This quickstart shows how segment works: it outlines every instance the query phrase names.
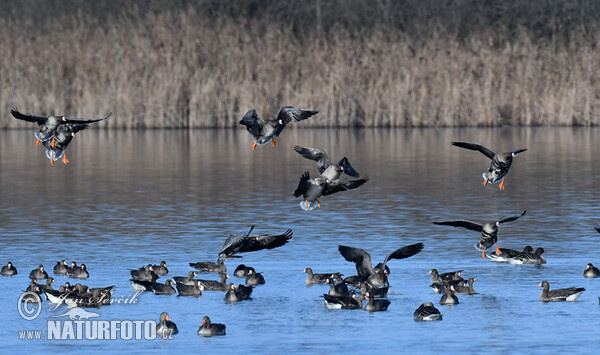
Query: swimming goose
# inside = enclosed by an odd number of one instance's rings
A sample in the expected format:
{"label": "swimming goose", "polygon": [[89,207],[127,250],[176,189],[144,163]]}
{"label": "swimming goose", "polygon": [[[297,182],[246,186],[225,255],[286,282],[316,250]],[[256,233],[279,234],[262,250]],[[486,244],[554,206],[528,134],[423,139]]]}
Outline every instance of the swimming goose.
{"label": "swimming goose", "polygon": [[445,305],[450,305],[459,304],[459,302],[458,298],[455,294],[455,290],[454,286],[450,286],[447,290],[445,294],[443,295],[442,296],[440,300],[440,304]]}
{"label": "swimming goose", "polygon": [[58,261],[56,265],[54,266],[53,271],[55,274],[60,275],[65,275],[67,271],[68,267],[67,261],[63,260],[62,261]]}
{"label": "swimming goose", "polygon": [[29,275],[29,278],[39,280],[46,279],[48,278],[48,274],[47,273],[44,269],[44,265],[40,264],[37,269],[32,270]]}
{"label": "swimming goose", "polygon": [[204,288],[203,286],[199,284],[198,280],[194,280],[192,285],[189,285],[177,283],[176,286],[178,294],[178,296],[187,296],[200,297]]}
{"label": "swimming goose", "polygon": [[510,262],[510,259],[517,257],[522,253],[531,253],[534,249],[530,246],[525,246],[522,252],[520,252],[517,250],[505,248],[499,248],[501,253],[500,255],[494,254],[496,253],[488,254],[487,257],[491,260],[497,262]]}
{"label": "swimming goose", "polygon": [[290,228],[283,233],[274,235],[262,234],[249,235],[256,226],[252,225],[247,233],[243,233],[231,235],[226,239],[219,253],[218,263],[223,263],[228,258],[233,256],[238,253],[257,251],[265,249],[271,249],[280,247],[284,245],[292,238],[293,232]]}
{"label": "swimming goose", "polygon": [[246,277],[248,273],[248,272],[250,269],[251,268],[246,266],[243,264],[239,264],[234,271],[234,276],[237,277],[241,277],[239,278]]}
{"label": "swimming goose", "polygon": [[364,293],[356,297],[355,293],[350,296],[332,296],[328,294],[323,294],[323,298],[324,298],[327,309],[362,309],[362,302],[365,297]]}
{"label": "swimming goose", "polygon": [[154,281],[159,278],[157,274],[155,273],[154,272],[151,264],[147,264],[144,268],[136,270],[130,270],[130,276],[131,274],[133,280],[140,281]]}
{"label": "swimming goose", "polygon": [[508,259],[508,262],[512,264],[533,264],[538,265],[546,263],[546,260],[542,254],[546,252],[543,248],[539,247],[535,251],[534,253],[528,252],[519,253],[519,254],[513,257]]}
{"label": "swimming goose", "polygon": [[496,247],[496,254],[500,256],[501,252],[497,245],[497,234],[499,225],[505,223],[514,221],[526,214],[526,209],[522,214],[491,222],[489,222],[483,225],[465,220],[447,221],[435,221],[434,224],[451,226],[456,227],[462,227],[474,231],[481,232],[481,237],[480,241],[476,247],[482,250],[482,258],[485,259],[485,249],[495,245]]}
{"label": "swimming goose", "polygon": [[376,299],[368,292],[365,297],[368,301],[367,305],[365,307],[365,311],[371,312],[382,311],[386,311],[388,308],[391,302],[389,300],[385,299]]}
{"label": "swimming goose", "polygon": [[415,321],[429,321],[442,320],[442,315],[439,310],[434,307],[433,303],[429,302],[425,302],[414,312],[413,316]]}
{"label": "swimming goose", "polygon": [[190,266],[198,270],[198,271],[210,273],[226,273],[227,269],[223,262],[222,261],[217,263],[211,262],[203,262],[189,263]]}
{"label": "swimming goose", "polygon": [[89,276],[89,274],[87,270],[86,265],[82,263],[78,268],[73,269],[69,269],[69,271],[67,271],[66,275],[73,278],[83,279],[87,279]]}
{"label": "swimming goose", "polygon": [[600,274],[600,273],[599,269],[595,267],[592,263],[588,263],[583,273],[583,276],[589,278],[594,278],[599,276]]}
{"label": "swimming goose", "polygon": [[173,284],[171,280],[168,278],[165,282],[165,284],[155,283],[151,285],[151,289],[155,295],[170,295],[176,293],[175,288],[173,288]]}
{"label": "swimming goose", "polygon": [[347,286],[344,282],[336,284],[333,277],[330,277],[327,281],[327,282],[330,286],[329,290],[328,295],[336,297],[350,297],[350,294]]}
{"label": "swimming goose", "polygon": [[226,335],[226,325],[217,323],[212,323],[208,316],[204,316],[201,325],[198,330],[198,335],[206,337],[215,336],[222,336]]}
{"label": "swimming goose", "polygon": [[338,273],[314,273],[312,269],[313,268],[308,267],[303,270],[304,273],[307,273],[306,284],[310,285],[311,284],[323,284],[327,283],[328,279],[333,275],[334,279],[335,279],[339,282],[343,282],[342,277],[341,279],[342,274]]}
{"label": "swimming goose", "polygon": [[308,171],[302,175],[297,188],[294,192],[294,196],[297,197],[303,196],[303,201],[300,202],[300,207],[306,211],[311,211],[321,206],[318,197],[325,196],[335,193],[352,189],[358,188],[369,180],[369,176],[354,180],[342,180],[338,179],[334,180],[330,180],[326,178],[320,178],[311,179]]}
{"label": "swimming goose", "polygon": [[359,173],[351,166],[347,158],[344,157],[338,161],[335,165],[331,163],[328,152],[326,150],[318,148],[306,148],[295,145],[294,150],[304,157],[308,159],[316,161],[318,165],[318,170],[322,177],[331,180],[335,180],[339,178],[343,172],[350,176],[357,178],[359,177]]}
{"label": "swimming goose", "polygon": [[194,280],[193,279],[193,278],[198,275],[193,271],[189,271],[187,277],[179,276],[172,277],[172,280],[178,284],[193,285]]}
{"label": "swimming goose", "polygon": [[6,276],[10,276],[17,275],[17,270],[14,266],[10,260],[7,264],[8,265],[3,266],[1,270],[0,269],[0,274]]}
{"label": "swimming goose", "polygon": [[163,260],[159,265],[153,265],[152,267],[154,272],[159,275],[161,276],[165,276],[169,272],[167,266],[166,261]]}
{"label": "swimming goose", "polygon": [[173,335],[178,333],[178,329],[175,323],[171,319],[167,312],[162,312],[160,315],[159,322],[156,327],[156,334],[160,337],[164,339],[169,339]]}
{"label": "swimming goose", "polygon": [[236,285],[231,282],[228,286],[227,292],[224,298],[225,301],[231,303],[235,303],[238,301],[250,299],[250,296],[252,292],[252,286],[247,287],[243,285]]}
{"label": "swimming goose", "polygon": [[545,302],[568,301],[575,301],[585,290],[585,288],[572,287],[568,288],[561,289],[549,290],[549,284],[547,281],[543,281],[536,287],[544,287],[538,300]]}
{"label": "swimming goose", "polygon": [[466,286],[463,282],[462,284],[453,285],[456,294],[467,295],[471,295],[476,294],[476,291],[474,290],[473,283],[478,280],[474,278],[469,278]]}
{"label": "swimming goose", "polygon": [[482,174],[484,180],[483,184],[484,186],[490,183],[494,184],[495,183],[500,182],[499,187],[502,191],[504,188],[504,181],[515,156],[522,152],[527,151],[527,149],[520,149],[505,153],[496,153],[488,148],[478,143],[462,142],[452,142],[452,145],[463,148],[480,152],[492,160],[490,167],[487,172]]}
{"label": "swimming goose", "polygon": [[257,114],[255,108],[248,111],[238,123],[247,127],[246,128],[254,138],[254,142],[251,147],[253,151],[257,145],[263,145],[270,142],[271,146],[276,146],[274,136],[279,136],[282,131],[289,122],[298,122],[306,119],[318,113],[318,111],[308,110],[303,110],[289,106],[283,106],[280,110],[276,119],[266,120],[261,119]]}
{"label": "swimming goose", "polygon": [[246,284],[250,285],[254,285],[265,284],[265,280],[261,273],[257,273],[254,269],[255,268],[251,268],[245,281]]}

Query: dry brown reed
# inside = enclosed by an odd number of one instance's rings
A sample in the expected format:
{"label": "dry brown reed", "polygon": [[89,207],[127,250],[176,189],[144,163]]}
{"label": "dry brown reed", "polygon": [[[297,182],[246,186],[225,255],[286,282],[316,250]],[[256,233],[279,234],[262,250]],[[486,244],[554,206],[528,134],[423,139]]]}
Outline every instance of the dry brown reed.
{"label": "dry brown reed", "polygon": [[426,2],[414,0],[400,1],[245,1],[163,2],[159,1],[99,2],[23,0],[0,5],[0,49],[0,128],[16,128],[28,125],[11,118],[8,110],[13,106],[34,114],[67,114],[76,118],[103,115],[112,110],[113,116],[100,126],[122,128],[233,127],[246,111],[255,107],[262,117],[273,116],[282,104],[320,110],[320,114],[302,125],[316,127],[351,127],[478,126],[517,125],[595,125],[600,123],[600,28],[597,18],[600,8],[595,2],[525,1],[488,2],[484,1]]}

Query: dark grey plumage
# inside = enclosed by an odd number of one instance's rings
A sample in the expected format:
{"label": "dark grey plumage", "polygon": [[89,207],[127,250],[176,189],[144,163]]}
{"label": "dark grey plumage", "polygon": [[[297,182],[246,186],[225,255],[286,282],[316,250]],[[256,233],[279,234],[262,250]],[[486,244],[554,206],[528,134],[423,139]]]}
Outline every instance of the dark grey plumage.
{"label": "dark grey plumage", "polygon": [[172,280],[168,279],[167,279],[164,284],[159,283],[155,283],[151,285],[151,289],[155,295],[168,295],[176,293],[175,287],[174,289]]}
{"label": "dark grey plumage", "polygon": [[348,288],[346,284],[342,282],[336,284],[334,279],[335,278],[331,277],[327,280],[327,282],[330,286],[330,291],[329,289],[328,295],[336,297],[350,297],[350,294]]}
{"label": "dark grey plumage", "polygon": [[391,302],[389,300],[385,299],[376,299],[369,293],[367,293],[365,297],[368,301],[367,305],[365,306],[365,310],[369,312],[383,311],[387,310]]}
{"label": "dark grey plumage", "polygon": [[499,188],[503,190],[504,188],[504,179],[510,168],[516,154],[526,151],[528,149],[520,149],[505,153],[496,153],[488,148],[478,143],[462,142],[452,142],[452,145],[466,149],[478,151],[487,157],[492,160],[488,172],[483,173],[484,182],[484,186],[490,183],[495,183],[500,182]]}
{"label": "dark grey plumage", "polygon": [[329,309],[362,309],[362,302],[364,299],[365,295],[362,294],[357,297],[353,294],[350,296],[332,296],[328,294],[323,294],[323,299],[324,297],[326,307]]}
{"label": "dark grey plumage", "polygon": [[289,122],[298,122],[306,119],[318,113],[318,111],[310,110],[303,110],[289,106],[283,106],[279,112],[277,118],[268,120],[264,120],[257,115],[256,110],[252,109],[245,114],[239,122],[239,124],[246,126],[246,128],[254,138],[254,143],[251,148],[254,150],[257,145],[263,145],[270,142],[272,146],[275,146],[274,136],[279,136],[282,131]]}
{"label": "dark grey plumage", "polygon": [[158,275],[154,272],[151,264],[149,264],[144,267],[140,269],[134,270],[130,270],[130,276],[131,274],[133,280],[140,281],[155,281],[158,277]]}
{"label": "dark grey plumage", "polygon": [[62,275],[66,274],[68,267],[67,261],[63,260],[62,261],[58,261],[56,265],[54,266],[53,270],[54,274],[61,275]]}
{"label": "dark grey plumage", "polygon": [[69,163],[66,154],[66,150],[77,132],[88,128],[89,124],[85,123],[74,124],[68,123],[66,124],[62,124],[56,129],[53,140],[44,140],[42,143],[46,149],[46,155],[53,166],[55,161],[62,158],[62,161],[65,165]]}
{"label": "dark grey plumage", "polygon": [[226,239],[219,253],[218,263],[223,263],[228,258],[238,253],[257,251],[265,249],[271,249],[280,247],[284,245],[292,238],[293,232],[290,228],[283,233],[275,235],[261,234],[250,235],[255,226],[253,224],[247,233],[231,235]]}
{"label": "dark grey plumage", "polygon": [[246,277],[248,273],[248,272],[251,268],[243,264],[241,264],[237,266],[233,273],[235,277]]}
{"label": "dark grey plumage", "polygon": [[0,269],[0,274],[6,276],[10,276],[17,275],[18,273],[16,267],[15,268],[11,261],[10,261],[6,264],[8,265],[3,266],[1,270]]}
{"label": "dark grey plumage", "polygon": [[521,253],[530,253],[534,250],[531,246],[525,246],[523,250],[521,252],[517,250],[505,248],[499,248],[501,253],[499,255],[494,253],[488,254],[487,257],[491,260],[497,262],[510,262],[510,259],[518,257]]}
{"label": "dark grey plumage", "polygon": [[429,321],[442,320],[442,315],[438,309],[430,302],[423,303],[414,313],[413,317],[415,321]]}
{"label": "dark grey plumage", "polygon": [[178,291],[178,296],[187,296],[200,297],[202,294],[203,289],[204,291],[204,287],[199,284],[197,280],[195,280],[192,285],[188,285],[184,284],[176,283],[177,293]]}
{"label": "dark grey plumage", "polygon": [[262,274],[255,271],[253,267],[248,273],[245,283],[249,285],[254,285],[265,284],[265,280]]}
{"label": "dark grey plumage", "polygon": [[29,275],[29,278],[32,279],[40,280],[48,278],[48,275],[44,268],[42,264],[40,264],[37,268],[31,271]]}
{"label": "dark grey plumage", "polygon": [[89,277],[89,273],[87,270],[86,265],[82,263],[78,268],[72,269],[68,269],[66,275],[73,278],[83,279],[87,279]]}
{"label": "dark grey plumage", "polygon": [[169,271],[167,267],[166,261],[163,260],[159,265],[153,265],[153,271],[157,274],[161,276],[163,276],[167,275]]}
{"label": "dark grey plumage", "polygon": [[330,180],[335,180],[339,178],[343,172],[350,176],[357,178],[359,177],[359,173],[351,166],[346,156],[339,160],[337,164],[332,164],[328,153],[326,150],[318,148],[306,148],[295,145],[294,150],[304,157],[317,162],[319,172],[323,178],[326,178]]}
{"label": "dark grey plumage", "polygon": [[591,263],[588,263],[583,273],[583,276],[589,278],[594,278],[600,276],[600,270]]}
{"label": "dark grey plumage", "polygon": [[215,336],[222,336],[226,335],[226,325],[217,323],[212,323],[208,316],[204,316],[201,325],[198,330],[198,335],[206,337]]}

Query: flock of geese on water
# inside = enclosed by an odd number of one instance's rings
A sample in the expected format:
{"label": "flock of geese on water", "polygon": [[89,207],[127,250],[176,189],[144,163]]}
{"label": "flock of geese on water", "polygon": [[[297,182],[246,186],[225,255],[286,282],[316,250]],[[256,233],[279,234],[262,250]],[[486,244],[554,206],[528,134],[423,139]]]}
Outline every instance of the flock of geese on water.
{"label": "flock of geese on water", "polygon": [[[157,295],[172,295],[200,297],[204,291],[222,291],[226,302],[233,303],[250,299],[255,286],[265,284],[265,277],[252,267],[241,264],[232,272],[234,277],[245,278],[245,284],[228,283],[229,276],[224,262],[231,258],[240,258],[237,254],[281,247],[292,238],[293,233],[290,229],[281,234],[252,234],[253,225],[248,232],[230,235],[225,241],[215,262],[202,262],[188,263],[195,271],[190,271],[187,276],[175,276],[160,284],[157,279],[168,274],[166,262],[130,270],[131,282],[136,291],[151,291]],[[371,312],[387,310],[390,302],[387,298],[390,270],[386,263],[393,259],[404,259],[422,252],[423,242],[402,247],[389,254],[373,268],[370,254],[365,250],[340,244],[337,249],[344,259],[355,264],[357,275],[344,278],[339,272],[314,273],[310,267],[305,269],[307,285],[329,284],[329,292],[323,295],[327,309],[363,309],[363,301],[367,301],[364,310]],[[320,198],[334,193],[358,188],[369,180],[368,175],[361,178],[345,156],[334,165],[325,149],[295,146],[294,150],[304,157],[317,162],[319,176],[312,179],[308,171],[302,174],[293,196],[303,198],[299,205],[306,212],[320,207]],[[91,288],[80,283],[73,285],[67,282],[57,290],[51,285],[57,281],[48,275],[43,264],[29,273],[30,282],[24,302],[42,303],[42,293],[49,302],[75,307],[98,307],[110,304],[114,286]],[[498,229],[501,224],[515,221],[525,215],[525,210],[521,214],[482,224],[464,220],[440,221],[432,222],[439,225],[465,228],[482,234],[475,247],[481,251],[481,257],[494,261],[515,264],[545,264],[544,249],[527,246],[521,251],[498,247]],[[60,158],[67,165],[66,150],[76,133],[87,128],[92,123],[107,119],[112,113],[97,119],[73,119],[62,116],[37,116],[24,114],[13,108],[10,112],[15,118],[39,124],[39,131],[35,133],[36,145],[43,145],[52,165]],[[276,139],[288,123],[303,121],[319,112],[286,106],[281,108],[275,119],[261,119],[253,108],[239,121],[254,137],[253,150],[259,145],[276,145]],[[431,288],[437,293],[443,293],[439,304],[451,305],[460,303],[456,295],[472,295],[476,293],[473,286],[476,278],[463,279],[462,270],[442,273],[431,268]],[[490,168],[482,174],[483,185],[496,184],[503,190],[506,176],[516,155],[528,149],[520,149],[505,153],[497,153],[478,143],[452,142],[454,146],[480,152],[491,160]],[[575,301],[586,289],[575,287],[550,290],[548,281],[542,281],[538,286],[544,288],[539,298],[542,302]],[[61,260],[53,268],[54,274],[83,280],[90,277],[86,265]],[[414,321],[442,320],[442,315],[432,302],[425,302],[414,313]],[[205,316],[197,333],[202,336],[225,335],[226,325],[213,323]],[[178,328],[166,312],[162,312],[157,325],[157,334],[178,334]],[[6,276],[17,276],[17,270],[11,261],[1,269],[0,274]],[[221,274],[219,280],[196,279],[196,271]],[[600,275],[599,270],[590,263],[583,272],[583,277],[594,278]],[[339,179],[343,173],[352,176],[354,180]],[[38,280],[46,280],[45,284],[38,283]],[[485,253],[494,247],[494,251]],[[595,228],[600,234],[600,227]]]}

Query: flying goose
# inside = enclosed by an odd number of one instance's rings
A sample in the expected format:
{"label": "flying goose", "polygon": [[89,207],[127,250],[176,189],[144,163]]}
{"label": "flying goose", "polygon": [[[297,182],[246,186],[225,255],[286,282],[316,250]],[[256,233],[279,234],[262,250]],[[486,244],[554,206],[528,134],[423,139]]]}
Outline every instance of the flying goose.
{"label": "flying goose", "polygon": [[354,180],[342,180],[338,179],[334,180],[330,180],[322,177],[311,179],[308,170],[302,175],[297,188],[294,192],[294,196],[297,197],[303,196],[303,201],[300,202],[300,207],[306,211],[311,211],[321,206],[320,205],[319,197],[329,195],[338,192],[357,188],[367,182],[369,178],[368,176]]}
{"label": "flying goose", "polygon": [[499,187],[502,191],[504,188],[504,179],[507,174],[515,156],[520,153],[529,150],[527,149],[518,149],[511,152],[503,153],[497,153],[478,143],[462,142],[452,142],[451,144],[455,146],[471,150],[479,151],[490,159],[492,160],[490,167],[487,172],[483,172],[482,176],[484,180],[483,184],[484,186],[490,183],[496,183],[500,182]]}
{"label": "flying goose", "polygon": [[318,111],[308,110],[303,110],[289,106],[285,106],[280,109],[277,118],[264,120],[259,117],[258,116],[255,109],[248,111],[238,123],[247,127],[246,128],[254,138],[254,142],[251,147],[253,151],[257,145],[263,145],[270,142],[271,146],[276,146],[274,136],[279,136],[282,131],[288,123],[302,121],[318,113]]}
{"label": "flying goose", "polygon": [[64,116],[56,116],[52,115],[44,117],[41,116],[27,115],[20,112],[14,106],[11,110],[11,114],[17,119],[23,120],[28,122],[37,123],[40,127],[39,131],[36,135],[36,145],[38,145],[45,141],[51,140],[50,144],[51,148],[56,146],[56,141],[54,137],[58,127],[62,124],[87,124],[97,122],[109,118],[112,112],[102,118],[96,119],[71,119]]}
{"label": "flying goose", "polygon": [[284,245],[292,238],[293,232],[290,228],[283,233],[275,235],[261,234],[250,235],[255,226],[253,224],[247,233],[243,233],[231,235],[226,239],[219,253],[218,263],[223,263],[228,258],[233,256],[238,253],[257,251],[265,249],[273,249]]}

